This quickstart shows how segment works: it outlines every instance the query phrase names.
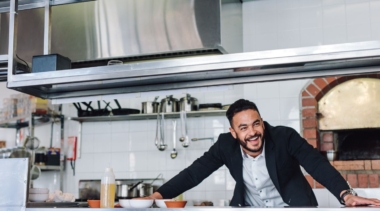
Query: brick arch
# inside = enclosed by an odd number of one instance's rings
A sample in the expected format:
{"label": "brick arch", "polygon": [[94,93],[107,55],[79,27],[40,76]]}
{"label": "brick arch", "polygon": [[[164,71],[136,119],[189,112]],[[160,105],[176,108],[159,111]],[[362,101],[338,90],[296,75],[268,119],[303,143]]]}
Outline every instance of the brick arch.
{"label": "brick arch", "polygon": [[358,75],[343,76],[329,77],[317,78],[309,81],[301,91],[300,96],[301,111],[300,113],[302,122],[301,123],[301,134],[308,142],[310,144],[319,150],[324,151],[332,148],[332,144],[333,140],[332,134],[327,133],[322,135],[324,141],[321,145],[320,136],[318,129],[317,115],[318,107],[318,101],[330,90],[336,86],[346,81],[358,78],[380,78],[380,73],[376,74]]}

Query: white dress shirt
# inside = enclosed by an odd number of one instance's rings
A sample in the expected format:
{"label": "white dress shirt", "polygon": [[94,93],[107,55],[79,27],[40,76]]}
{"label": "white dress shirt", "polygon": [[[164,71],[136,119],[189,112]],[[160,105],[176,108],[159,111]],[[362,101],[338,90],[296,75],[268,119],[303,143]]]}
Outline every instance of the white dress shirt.
{"label": "white dress shirt", "polygon": [[245,199],[246,205],[250,206],[263,207],[282,207],[287,205],[282,199],[278,191],[274,185],[270,177],[266,166],[265,153],[265,143],[264,141],[263,151],[260,155],[254,158],[246,154],[241,148],[243,159],[243,177],[245,188]]}

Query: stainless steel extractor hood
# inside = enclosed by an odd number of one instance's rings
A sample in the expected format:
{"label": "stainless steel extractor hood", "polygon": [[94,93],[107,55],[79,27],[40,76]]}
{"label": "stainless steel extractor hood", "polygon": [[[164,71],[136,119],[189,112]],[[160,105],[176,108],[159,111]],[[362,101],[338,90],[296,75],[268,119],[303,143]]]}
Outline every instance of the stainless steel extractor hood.
{"label": "stainless steel extractor hood", "polygon": [[[109,59],[117,59],[125,61],[136,61],[187,56],[233,53],[242,52],[242,3],[238,0],[99,0],[82,3],[53,6],[51,10],[51,53],[58,53],[71,59],[75,67],[83,67],[84,61],[87,66],[106,64]],[[19,19],[18,50],[19,56],[30,62],[33,55],[41,55],[43,50],[44,9],[37,9],[20,11]],[[4,38],[8,37],[9,13],[1,15],[1,34]],[[8,50],[8,39],[0,39],[0,54],[6,54]],[[74,64],[83,62],[80,66]]]}
{"label": "stainless steel extractor hood", "polygon": [[[154,2],[146,0],[99,0],[81,4],[53,7],[52,34],[52,52],[68,56],[81,68],[53,72],[22,74],[12,74],[12,69],[8,69],[8,87],[16,90],[45,98],[54,99],[152,91],[267,81],[362,73],[379,72],[380,41],[308,47],[257,52],[236,53],[241,46],[241,37],[242,31],[229,29],[225,26],[238,25],[241,29],[241,5],[239,1],[203,0],[153,0],[162,4],[153,6],[146,4],[144,8],[142,2]],[[107,61],[114,58],[124,60],[124,65],[104,66]],[[68,31],[68,20],[54,18],[56,14],[58,18],[70,15],[72,31]],[[124,1],[133,4],[132,8],[123,7],[128,13],[119,9]],[[71,10],[79,10],[79,21],[71,16]],[[191,55],[200,52],[191,58],[170,58],[177,55]],[[155,22],[147,27],[139,23],[149,20]],[[11,30],[16,15],[10,15]],[[108,2],[119,2],[112,7],[106,4]],[[152,37],[152,33],[159,33],[162,37]],[[147,17],[137,15],[138,11],[143,12]],[[237,37],[236,43],[227,41]],[[64,13],[69,8],[68,14],[59,14],[59,10]],[[226,53],[232,53],[219,55],[204,55]],[[62,44],[55,40],[65,40]],[[203,7],[196,6],[198,1]],[[177,23],[169,27],[168,23]],[[94,21],[88,17],[96,17]],[[164,26],[159,24],[164,20]],[[156,10],[162,13],[155,14]],[[129,28],[134,25],[134,30]]]}

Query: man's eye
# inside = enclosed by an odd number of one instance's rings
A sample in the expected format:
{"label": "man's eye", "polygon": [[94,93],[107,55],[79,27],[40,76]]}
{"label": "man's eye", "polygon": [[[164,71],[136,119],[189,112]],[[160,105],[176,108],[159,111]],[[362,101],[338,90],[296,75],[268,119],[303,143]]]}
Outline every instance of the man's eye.
{"label": "man's eye", "polygon": [[241,128],[241,130],[246,130],[246,127],[242,127],[244,128]]}

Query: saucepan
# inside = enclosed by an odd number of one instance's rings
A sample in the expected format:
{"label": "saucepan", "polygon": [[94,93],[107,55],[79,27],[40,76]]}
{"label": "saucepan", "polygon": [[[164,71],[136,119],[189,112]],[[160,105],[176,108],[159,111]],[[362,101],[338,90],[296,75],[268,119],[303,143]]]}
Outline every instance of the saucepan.
{"label": "saucepan", "polygon": [[142,183],[137,186],[138,193],[139,197],[143,197],[148,196],[154,193],[158,188],[159,187],[152,184],[158,179],[158,178],[162,176],[162,173],[161,173],[150,183]]}
{"label": "saucepan", "polygon": [[179,102],[180,111],[184,111],[188,112],[193,111],[197,111],[198,109],[198,100],[190,95],[191,94],[186,94],[186,97],[181,98]]}
{"label": "saucepan", "polygon": [[178,99],[174,98],[173,99],[173,95],[170,95],[165,98],[164,97],[161,101],[160,110],[160,112],[165,113],[178,112],[179,110],[178,101],[179,103]]}
{"label": "saucepan", "polygon": [[140,181],[135,184],[122,184],[119,180],[116,185],[116,197],[119,199],[129,199],[134,198],[140,196],[138,195],[137,186],[143,182],[144,181]]}
{"label": "saucepan", "polygon": [[142,108],[141,113],[146,114],[154,113],[158,113],[159,111],[159,102],[156,102],[159,97],[157,97],[159,96],[155,97],[154,101],[142,102]]}

